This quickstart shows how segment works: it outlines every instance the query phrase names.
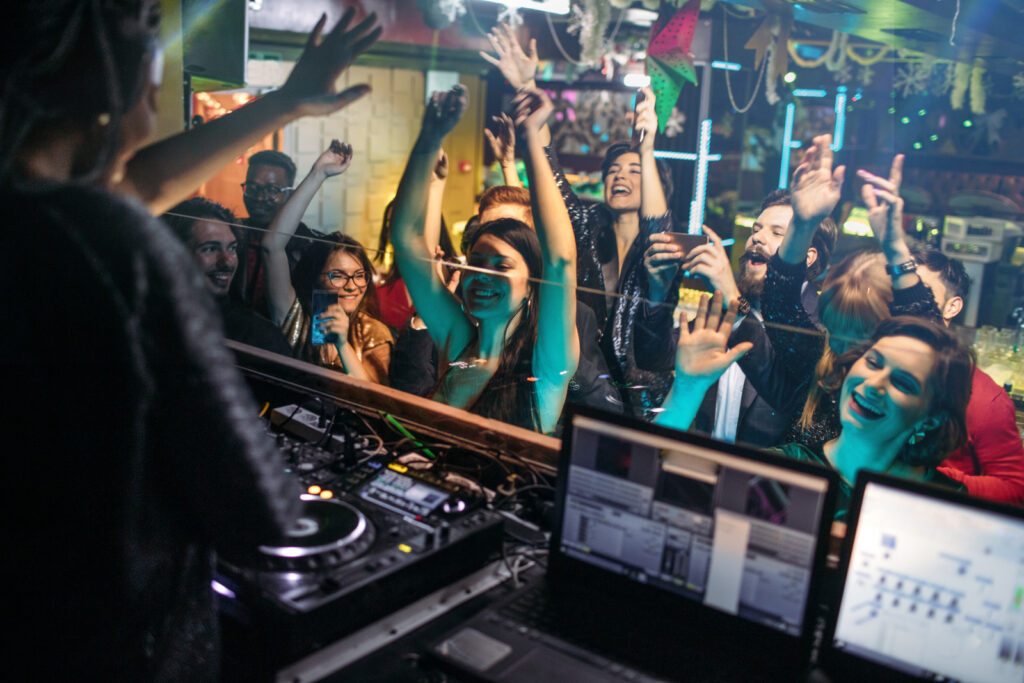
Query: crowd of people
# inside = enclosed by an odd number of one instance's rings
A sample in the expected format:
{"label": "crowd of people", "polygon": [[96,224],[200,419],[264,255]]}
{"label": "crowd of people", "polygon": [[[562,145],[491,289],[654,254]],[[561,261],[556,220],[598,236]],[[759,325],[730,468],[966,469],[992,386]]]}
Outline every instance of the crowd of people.
{"label": "crowd of people", "polygon": [[[68,558],[90,558],[76,581],[58,583],[60,603],[74,615],[57,634],[96,676],[160,679],[207,678],[216,670],[216,626],[208,592],[212,552],[280,536],[295,517],[298,498],[254,420],[257,412],[221,335],[530,429],[556,434],[566,402],[577,402],[768,449],[838,470],[847,496],[859,469],[888,471],[1004,502],[1024,503],[1024,454],[1010,399],[974,362],[972,354],[949,329],[971,286],[962,266],[931,247],[911,243],[902,231],[902,154],[894,157],[888,178],[858,170],[878,249],[833,261],[845,167],[834,167],[830,135],[816,136],[793,175],[792,190],[766,196],[734,274],[723,240],[707,227],[708,243],[686,250],[668,234],[687,219],[670,213],[671,175],[655,157],[655,93],[643,88],[631,113],[634,138],[611,145],[602,164],[604,202],[586,202],[574,194],[550,145],[552,102],[535,83],[536,47],[523,49],[512,30],[499,26],[491,36],[495,55],[484,55],[517,91],[512,109],[484,133],[507,183],[486,191],[456,248],[440,213],[449,165],[442,143],[467,109],[462,86],[431,95],[393,203],[386,208],[377,253],[394,250],[386,273],[345,228],[324,235],[303,225],[302,216],[324,182],[360,162],[349,144],[334,140],[300,181],[289,157],[271,150],[251,156],[242,194],[248,217],[241,220],[212,200],[189,196],[200,183],[267,133],[300,116],[331,114],[368,92],[367,85],[336,92],[336,77],[380,35],[373,15],[356,24],[351,10],[328,32],[322,18],[283,88],[226,117],[147,148],[161,74],[156,0],[54,2],[21,5],[10,23],[32,39],[32,50],[4,55],[0,166],[15,249],[4,250],[5,299],[17,325],[3,341],[5,387],[20,398],[11,418],[15,439],[36,440],[31,412],[52,403],[55,386],[71,403],[46,447],[66,457],[34,459],[9,481],[45,481],[56,502],[33,526],[60,539]],[[42,604],[58,599],[39,579],[53,562],[50,549],[30,554],[18,568]],[[677,316],[681,278],[701,278],[708,286],[693,320]],[[529,185],[522,187],[515,169],[520,151]],[[88,510],[88,534],[75,527],[83,509]]]}

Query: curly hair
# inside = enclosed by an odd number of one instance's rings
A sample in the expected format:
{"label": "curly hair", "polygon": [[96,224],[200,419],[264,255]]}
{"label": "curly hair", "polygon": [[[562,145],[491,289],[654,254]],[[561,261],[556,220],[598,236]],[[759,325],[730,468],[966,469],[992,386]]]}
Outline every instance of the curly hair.
{"label": "curly hair", "polygon": [[850,369],[876,342],[885,337],[904,336],[922,341],[934,350],[935,361],[927,381],[930,398],[928,415],[938,418],[939,424],[914,443],[906,443],[897,455],[898,460],[910,466],[935,467],[967,439],[966,410],[970,398],[975,361],[973,352],[959,341],[955,334],[942,324],[923,318],[907,316],[896,316],[880,322],[870,342],[844,353],[838,358],[834,368],[821,382],[822,387],[831,394],[838,395]]}
{"label": "curly hair", "polygon": [[236,226],[237,220],[233,213],[221,204],[200,196],[196,196],[177,204],[161,217],[183,243],[188,244],[192,238],[192,226],[198,220],[210,220],[219,221],[227,224],[237,239],[238,235]]}

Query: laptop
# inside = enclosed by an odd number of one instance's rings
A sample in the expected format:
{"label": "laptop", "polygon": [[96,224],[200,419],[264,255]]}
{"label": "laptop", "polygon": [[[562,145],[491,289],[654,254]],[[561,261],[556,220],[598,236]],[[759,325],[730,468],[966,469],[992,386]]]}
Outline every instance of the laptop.
{"label": "laptop", "polygon": [[826,673],[836,680],[895,680],[922,678],[936,681],[1024,682],[1024,510],[972,498],[938,487],[862,471],[856,483],[840,567],[842,585],[837,614],[827,630],[821,659]]}
{"label": "laptop", "polygon": [[547,570],[538,580],[483,611],[436,642],[430,653],[461,679],[499,681],[741,680],[794,680],[807,670],[815,627],[818,589],[824,565],[838,484],[837,474],[825,468],[576,406],[566,417]]}

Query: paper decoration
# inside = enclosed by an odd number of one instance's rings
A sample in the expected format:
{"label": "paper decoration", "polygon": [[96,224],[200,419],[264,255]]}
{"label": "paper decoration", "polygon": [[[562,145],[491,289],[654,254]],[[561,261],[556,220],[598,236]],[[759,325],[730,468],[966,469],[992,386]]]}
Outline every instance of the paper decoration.
{"label": "paper decoration", "polygon": [[771,12],[747,42],[745,48],[755,50],[755,69],[761,65],[762,61],[766,59],[765,78],[765,96],[769,104],[774,105],[780,100],[776,87],[777,78],[787,72],[789,60],[789,34],[793,19],[791,11],[787,13]]}
{"label": "paper decoration", "polygon": [[892,87],[900,92],[904,98],[926,91],[931,77],[930,71],[916,64],[907,64],[905,67],[898,68],[892,80]]}
{"label": "paper decoration", "polygon": [[677,108],[673,108],[670,116],[664,128],[664,135],[667,137],[675,137],[683,132],[686,119],[686,115]]}
{"label": "paper decoration", "polygon": [[1014,96],[1018,99],[1024,99],[1024,71],[1014,74],[1013,80]]}
{"label": "paper decoration", "polygon": [[579,4],[573,5],[567,28],[567,33],[576,35],[580,45],[580,61],[583,66],[591,67],[600,64],[607,51],[607,45],[604,37],[611,18],[611,12],[610,5],[604,0],[582,0]]}
{"label": "paper decoration", "polygon": [[700,8],[700,0],[689,0],[682,8],[677,10],[666,2],[662,4],[660,14],[652,29],[646,60],[647,70],[656,99],[655,107],[660,132],[664,132],[685,81],[696,84],[696,75],[692,62],[690,48]]}

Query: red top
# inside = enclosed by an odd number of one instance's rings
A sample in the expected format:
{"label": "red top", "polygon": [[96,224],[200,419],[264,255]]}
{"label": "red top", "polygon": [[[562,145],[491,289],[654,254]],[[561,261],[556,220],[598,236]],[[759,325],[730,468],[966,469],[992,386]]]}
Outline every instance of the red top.
{"label": "red top", "polygon": [[387,325],[397,331],[402,329],[408,321],[416,312],[412,304],[403,280],[399,277],[394,282],[377,287],[377,294],[380,307],[380,319]]}
{"label": "red top", "polygon": [[963,483],[971,495],[996,501],[1024,504],[1024,447],[1016,425],[1014,404],[1006,392],[981,370],[975,369],[972,380],[972,391],[966,413],[968,442],[942,463],[938,470],[944,474]]}

